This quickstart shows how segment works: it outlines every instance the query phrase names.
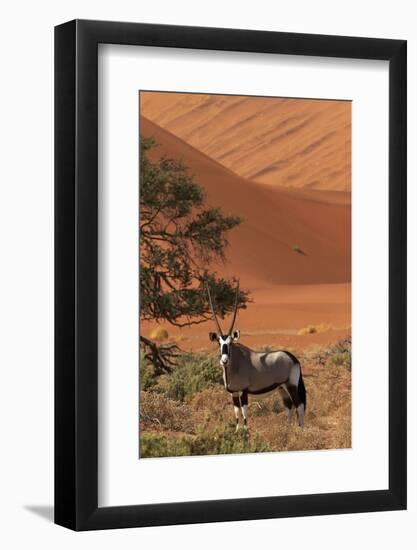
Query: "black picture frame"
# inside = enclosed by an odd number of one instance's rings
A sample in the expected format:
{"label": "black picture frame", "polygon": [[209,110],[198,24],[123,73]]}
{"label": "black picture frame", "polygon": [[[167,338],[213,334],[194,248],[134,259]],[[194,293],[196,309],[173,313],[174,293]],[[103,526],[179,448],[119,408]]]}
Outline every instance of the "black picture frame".
{"label": "black picture frame", "polygon": [[[382,39],[313,35],[214,28],[204,28],[96,21],[75,20],[55,27],[55,523],[76,530],[85,530],[255,519],[394,510],[406,509],[406,41]],[[389,476],[389,489],[328,494],[315,494],[113,507],[98,507],[98,351],[97,347],[98,315],[98,45],[105,43],[180,48],[381,60],[389,61]]]}

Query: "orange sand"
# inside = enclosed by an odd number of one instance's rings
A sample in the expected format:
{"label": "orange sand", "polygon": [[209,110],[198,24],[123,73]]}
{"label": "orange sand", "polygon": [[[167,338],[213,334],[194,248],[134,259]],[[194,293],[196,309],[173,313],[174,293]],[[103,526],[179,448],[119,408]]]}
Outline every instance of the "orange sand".
{"label": "orange sand", "polygon": [[194,94],[141,92],[141,114],[238,174],[254,181],[294,188],[351,191],[351,101],[341,101]]}

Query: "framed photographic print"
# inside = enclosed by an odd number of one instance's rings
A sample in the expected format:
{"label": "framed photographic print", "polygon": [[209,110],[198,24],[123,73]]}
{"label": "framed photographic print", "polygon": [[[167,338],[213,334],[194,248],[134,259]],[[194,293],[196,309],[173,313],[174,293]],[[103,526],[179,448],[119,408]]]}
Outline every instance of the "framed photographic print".
{"label": "framed photographic print", "polygon": [[56,260],[55,391],[55,522],[75,530],[84,530],[406,509],[406,41],[394,40],[76,20],[55,28],[55,256]]}

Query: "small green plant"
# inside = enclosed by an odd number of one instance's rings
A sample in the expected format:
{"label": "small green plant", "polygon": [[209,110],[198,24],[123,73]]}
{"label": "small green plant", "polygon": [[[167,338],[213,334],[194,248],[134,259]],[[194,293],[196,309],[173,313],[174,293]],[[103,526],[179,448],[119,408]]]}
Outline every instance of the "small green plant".
{"label": "small green plant", "polygon": [[331,356],[329,363],[334,366],[339,367],[345,367],[350,369],[351,367],[351,354],[348,350],[343,352],[338,352]]}
{"label": "small green plant", "polygon": [[311,358],[321,365],[325,365],[344,368],[351,370],[351,338],[346,338],[337,342],[329,348],[324,350],[320,350]]}
{"label": "small green plant", "polygon": [[305,255],[305,253],[301,248],[299,245],[295,244],[292,246],[292,250],[297,253],[303,255]]}
{"label": "small green plant", "polygon": [[166,390],[168,397],[182,401],[191,399],[197,393],[212,386],[222,383],[222,372],[213,357],[207,356],[206,354],[188,353],[180,357],[178,364],[173,371],[167,378],[166,383]]}

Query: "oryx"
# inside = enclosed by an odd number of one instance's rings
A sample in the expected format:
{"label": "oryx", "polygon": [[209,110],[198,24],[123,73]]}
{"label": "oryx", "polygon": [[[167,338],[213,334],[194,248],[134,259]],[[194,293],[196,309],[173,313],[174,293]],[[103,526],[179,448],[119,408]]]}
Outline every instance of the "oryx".
{"label": "oryx", "polygon": [[283,398],[284,405],[288,412],[288,422],[291,423],[294,410],[297,411],[299,426],[304,427],[304,415],[306,407],[306,392],[298,359],[288,351],[257,352],[235,342],[240,336],[240,331],[233,331],[237,313],[239,284],[236,289],[235,306],[232,320],[228,333],[223,333],[216,315],[208,285],[207,291],[214,322],[219,333],[209,332],[210,341],[218,341],[220,353],[220,365],[223,370],[223,377],[225,388],[232,395],[236,422],[236,431],[239,427],[239,412],[243,417],[244,427],[247,428],[248,404],[248,394],[255,395],[267,393],[278,388]]}

